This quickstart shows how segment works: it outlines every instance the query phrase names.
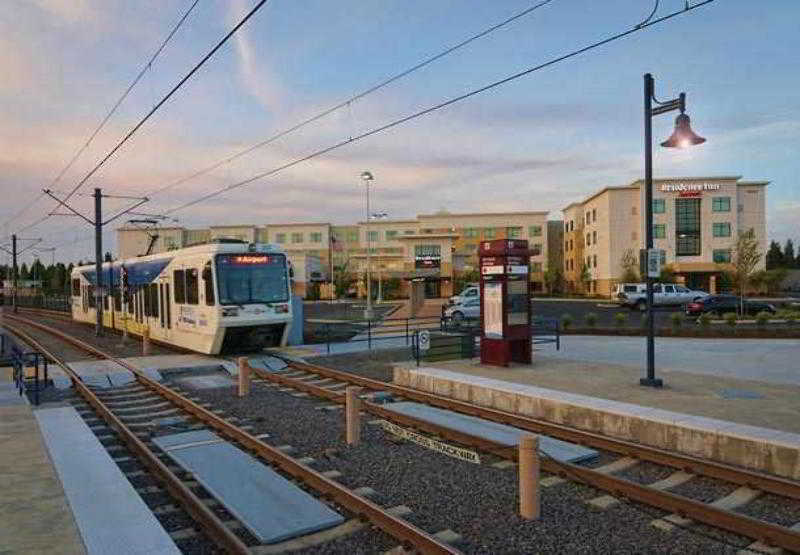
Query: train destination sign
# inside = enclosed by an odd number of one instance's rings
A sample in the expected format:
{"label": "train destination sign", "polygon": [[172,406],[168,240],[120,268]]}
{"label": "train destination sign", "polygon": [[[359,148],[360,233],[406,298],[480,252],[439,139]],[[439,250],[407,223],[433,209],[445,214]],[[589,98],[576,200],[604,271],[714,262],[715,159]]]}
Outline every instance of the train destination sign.
{"label": "train destination sign", "polygon": [[224,264],[243,265],[252,265],[277,263],[281,262],[280,258],[276,256],[249,254],[247,255],[220,255],[218,258],[219,262]]}

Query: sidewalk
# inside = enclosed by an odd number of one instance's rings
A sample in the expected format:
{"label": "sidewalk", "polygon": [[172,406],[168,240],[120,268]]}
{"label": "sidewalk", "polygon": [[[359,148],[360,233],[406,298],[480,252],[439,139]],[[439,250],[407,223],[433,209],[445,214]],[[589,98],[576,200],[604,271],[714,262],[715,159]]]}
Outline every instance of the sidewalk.
{"label": "sidewalk", "polygon": [[0,494],[0,553],[39,553],[82,554],[86,552],[60,482],[45,447],[31,407],[18,395],[11,380],[10,368],[1,368],[0,373],[0,483],[2,487]]}

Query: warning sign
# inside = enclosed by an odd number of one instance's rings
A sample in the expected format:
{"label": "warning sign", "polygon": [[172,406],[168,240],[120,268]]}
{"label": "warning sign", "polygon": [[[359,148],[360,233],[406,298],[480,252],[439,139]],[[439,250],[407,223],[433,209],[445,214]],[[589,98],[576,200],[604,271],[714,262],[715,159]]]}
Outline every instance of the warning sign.
{"label": "warning sign", "polygon": [[477,452],[472,451],[443,443],[396,425],[386,420],[381,420],[380,423],[384,430],[389,432],[399,437],[415,443],[431,450],[439,452],[448,456],[476,464],[480,464],[480,458]]}

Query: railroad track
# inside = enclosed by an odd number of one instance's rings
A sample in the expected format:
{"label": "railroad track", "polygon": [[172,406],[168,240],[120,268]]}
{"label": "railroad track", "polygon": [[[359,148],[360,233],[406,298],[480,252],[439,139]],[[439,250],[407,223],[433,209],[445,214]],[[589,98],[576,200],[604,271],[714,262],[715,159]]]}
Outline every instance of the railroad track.
{"label": "railroad track", "polygon": [[[209,506],[208,500],[201,499],[149,446],[142,433],[133,431],[130,421],[140,415],[136,412],[121,413],[137,404],[152,405],[157,401],[165,402],[196,422],[210,429],[316,493],[318,497],[324,498],[344,508],[357,518],[365,520],[395,539],[403,546],[424,553],[458,553],[458,550],[304,464],[216,414],[204,406],[143,374],[135,367],[93,346],[49,326],[18,316],[5,314],[3,326],[21,340],[45,355],[65,372],[82,398],[118,436],[128,448],[191,517],[222,550],[232,553],[250,553],[249,547],[231,529],[231,523],[222,521]],[[41,331],[98,359],[110,360],[130,371],[136,379],[136,384],[99,394],[86,385],[52,349],[26,331],[25,327]]]}
{"label": "railroad track", "polygon": [[[786,527],[749,517],[736,511],[765,493],[800,501],[800,483],[782,478],[637,444],[439,396],[317,365],[277,356],[287,364],[281,372],[270,372],[251,366],[251,374],[265,381],[308,394],[339,404],[345,404],[344,390],[348,386],[359,386],[365,390],[362,410],[382,419],[442,437],[512,461],[518,456],[516,449],[393,411],[368,399],[389,395],[395,399],[410,400],[504,424],[615,454],[617,458],[597,469],[543,458],[542,469],[564,479],[576,480],[610,493],[614,497],[627,499],[673,513],[664,519],[664,526],[691,526],[694,521],[750,538],[759,543],[748,548],[754,552],[776,547],[800,553],[800,526]],[[707,503],[669,492],[696,478],[712,479],[736,486],[730,494]],[[654,463],[673,470],[668,476],[650,484],[642,484],[614,475],[614,472],[627,471],[641,462]]]}

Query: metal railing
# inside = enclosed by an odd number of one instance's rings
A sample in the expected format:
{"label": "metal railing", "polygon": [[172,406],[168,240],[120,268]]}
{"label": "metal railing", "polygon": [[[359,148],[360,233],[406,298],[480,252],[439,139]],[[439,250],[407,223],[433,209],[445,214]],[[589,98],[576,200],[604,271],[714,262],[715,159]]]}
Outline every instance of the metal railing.
{"label": "metal railing", "polygon": [[315,334],[317,339],[316,343],[326,343],[326,351],[329,355],[331,351],[331,344],[340,343],[353,343],[366,342],[369,350],[373,349],[373,344],[381,344],[386,345],[387,341],[394,340],[398,347],[410,346],[415,332],[423,329],[442,331],[443,321],[439,316],[423,318],[390,318],[378,320],[327,321],[319,319],[310,319],[306,321],[321,330],[321,334]]}
{"label": "metal railing", "polygon": [[420,336],[422,330],[416,330],[412,336],[412,353],[419,368],[421,360],[430,361],[453,359],[471,359],[475,357],[477,335],[473,330],[458,332],[446,332],[439,334],[434,338],[427,341],[427,348],[421,347]]}
{"label": "metal railing", "polygon": [[[12,342],[10,350],[14,384],[20,396],[28,392],[32,393],[34,405],[39,405],[39,394],[41,389],[44,389],[49,381],[48,360],[40,351],[27,351],[20,348],[17,344]],[[34,369],[34,375],[31,379],[26,374],[26,369],[31,367]],[[9,340],[4,334],[2,340],[4,349]],[[40,364],[43,370],[43,380],[40,380]]]}

